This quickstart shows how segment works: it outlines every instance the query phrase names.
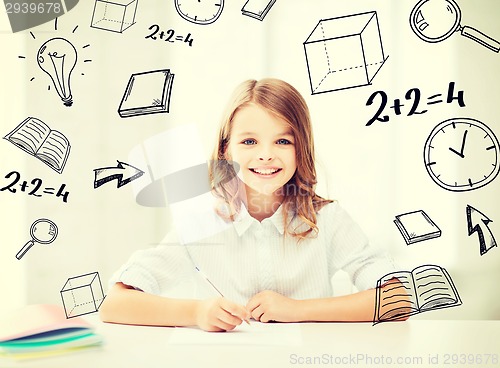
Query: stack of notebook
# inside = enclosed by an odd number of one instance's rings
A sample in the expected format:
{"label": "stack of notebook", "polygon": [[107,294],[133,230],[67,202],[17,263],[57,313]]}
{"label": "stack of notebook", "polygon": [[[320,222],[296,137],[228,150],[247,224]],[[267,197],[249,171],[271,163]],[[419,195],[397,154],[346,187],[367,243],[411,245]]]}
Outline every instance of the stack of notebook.
{"label": "stack of notebook", "polygon": [[80,317],[67,319],[63,308],[55,305],[31,305],[4,315],[0,319],[0,361],[6,358],[19,359],[39,358],[47,356],[63,354],[100,346],[103,342],[102,337],[94,332],[94,327]]}

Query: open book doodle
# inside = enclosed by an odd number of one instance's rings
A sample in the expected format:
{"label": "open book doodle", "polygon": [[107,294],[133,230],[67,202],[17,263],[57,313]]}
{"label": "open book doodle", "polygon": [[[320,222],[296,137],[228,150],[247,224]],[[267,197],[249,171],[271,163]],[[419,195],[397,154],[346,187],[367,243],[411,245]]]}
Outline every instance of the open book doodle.
{"label": "open book doodle", "polygon": [[66,164],[70,150],[70,144],[67,138],[60,132],[52,129],[42,121],[33,117],[28,117],[13,130],[8,134],[4,138],[31,155],[37,158],[46,164],[54,170],[61,174]]}
{"label": "open book doodle", "polygon": [[[396,320],[405,317],[427,311],[461,305],[462,302],[450,276],[444,268],[437,265],[422,265],[410,271],[397,271],[386,275],[380,279],[377,283],[376,301],[374,319],[374,324],[381,322]],[[394,283],[394,278],[400,281]]]}

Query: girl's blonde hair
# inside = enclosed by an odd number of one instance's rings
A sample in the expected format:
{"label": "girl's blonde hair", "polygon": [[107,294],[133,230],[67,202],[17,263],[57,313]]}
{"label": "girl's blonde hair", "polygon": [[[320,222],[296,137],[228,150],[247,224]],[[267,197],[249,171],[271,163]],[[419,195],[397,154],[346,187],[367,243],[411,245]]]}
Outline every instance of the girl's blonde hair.
{"label": "girl's blonde hair", "polygon": [[[241,184],[238,178],[233,165],[227,161],[226,152],[231,134],[233,118],[238,111],[249,104],[255,104],[287,122],[294,136],[297,169],[291,179],[280,189],[284,198],[282,203],[284,225],[287,233],[302,239],[312,233],[316,234],[318,230],[317,226],[316,214],[323,206],[333,201],[322,198],[315,193],[316,177],[314,146],[310,115],[306,102],[301,95],[293,86],[279,79],[266,78],[261,80],[247,80],[240,84],[235,90],[228,104],[223,116],[216,146],[213,153],[210,168],[210,180],[212,189],[216,196],[221,199],[224,205],[216,209],[219,215],[229,220],[234,220],[234,215],[239,211],[241,204]],[[288,227],[290,216],[298,216],[306,226],[300,226],[294,229]]]}

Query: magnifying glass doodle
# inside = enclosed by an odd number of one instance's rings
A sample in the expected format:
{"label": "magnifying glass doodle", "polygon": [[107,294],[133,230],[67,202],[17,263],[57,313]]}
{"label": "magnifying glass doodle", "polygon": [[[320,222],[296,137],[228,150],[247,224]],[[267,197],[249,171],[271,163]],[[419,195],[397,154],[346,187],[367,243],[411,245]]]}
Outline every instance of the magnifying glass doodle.
{"label": "magnifying glass doodle", "polygon": [[455,0],[420,0],[413,9],[410,15],[410,25],[415,34],[421,39],[427,42],[433,43],[442,41],[448,38],[456,32],[460,32],[461,35],[473,40],[493,51],[498,53],[500,49],[500,43],[476,29],[469,26],[461,26],[461,11]]}
{"label": "magnifying glass doodle", "polygon": [[32,239],[27,242],[20,251],[16,255],[16,257],[19,261],[29,249],[33,246],[35,242],[41,244],[46,245],[52,243],[56,238],[58,233],[58,229],[55,223],[50,220],[46,219],[37,219],[31,226],[30,231],[30,235]]}

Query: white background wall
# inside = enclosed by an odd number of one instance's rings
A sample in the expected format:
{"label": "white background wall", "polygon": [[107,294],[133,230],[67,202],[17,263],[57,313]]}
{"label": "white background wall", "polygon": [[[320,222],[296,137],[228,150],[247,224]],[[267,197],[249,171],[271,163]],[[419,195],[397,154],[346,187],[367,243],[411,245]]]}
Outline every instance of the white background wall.
{"label": "white background wall", "polygon": [[[453,117],[471,117],[486,123],[496,134],[500,134],[499,55],[457,34],[438,44],[424,43],[410,29],[408,17],[416,1],[382,0],[376,1],[278,0],[263,22],[242,15],[240,10],[245,1],[226,1],[222,17],[212,25],[202,26],[186,22],[177,15],[172,1],[140,0],[134,25],[121,34],[90,28],[94,1],[84,1],[59,20],[56,31],[52,22],[31,29],[35,39],[26,31],[12,34],[5,14],[0,15],[2,58],[0,102],[0,135],[4,136],[29,115],[37,117],[66,135],[71,143],[71,153],[64,172],[60,175],[5,140],[0,141],[0,187],[8,183],[4,176],[13,170],[20,172],[23,180],[42,178],[44,185],[56,187],[65,182],[69,194],[68,204],[53,196],[33,197],[21,192],[0,191],[0,283],[7,298],[1,298],[0,311],[31,303],[61,303],[60,290],[68,278],[91,272],[99,272],[103,284],[134,250],[152,246],[161,240],[170,225],[169,209],[143,207],[136,204],[131,184],[118,189],[113,182],[93,189],[94,169],[114,165],[118,159],[126,162],[129,152],[146,139],[177,125],[196,123],[200,129],[206,154],[211,151],[219,116],[230,93],[237,84],[247,78],[278,77],[290,82],[305,96],[311,111],[317,148],[320,194],[339,200],[364,229],[373,242],[389,249],[404,270],[428,263],[440,264],[450,272],[463,301],[463,306],[421,314],[415,318],[500,319],[500,301],[495,290],[500,273],[500,250],[496,248],[480,257],[477,235],[467,236],[465,208],[468,203],[494,220],[488,226],[500,241],[500,178],[481,189],[460,193],[443,190],[430,180],[422,160],[424,143],[432,128],[440,122]],[[367,11],[377,11],[384,51],[390,57],[369,86],[311,96],[303,44],[319,20]],[[116,111],[131,73],[169,67],[175,75],[169,113],[122,119]],[[64,37],[76,46],[79,59],[72,78],[74,105],[70,108],[64,107],[53,90],[47,90],[49,79],[36,65],[36,54],[41,44],[51,37]],[[364,126],[379,105],[365,106],[369,96],[379,89],[389,95],[389,107],[395,98],[402,99],[409,88],[420,88],[427,114],[406,116],[408,105],[398,117],[387,107],[383,113],[390,115],[390,122]],[[392,221],[397,214],[423,209],[442,229],[442,237],[407,246]],[[495,0],[459,0],[463,25],[470,25],[500,40],[500,3]],[[59,236],[51,246],[35,245],[20,262],[14,255],[28,239],[31,222],[43,216],[52,220],[59,226]],[[456,82],[456,91],[463,90],[467,107],[460,108],[456,103],[425,106],[427,96],[440,93],[445,96],[450,81]],[[151,24],[157,24],[165,31],[171,28],[179,35],[192,34],[193,46],[177,41],[173,43],[146,39]]]}

